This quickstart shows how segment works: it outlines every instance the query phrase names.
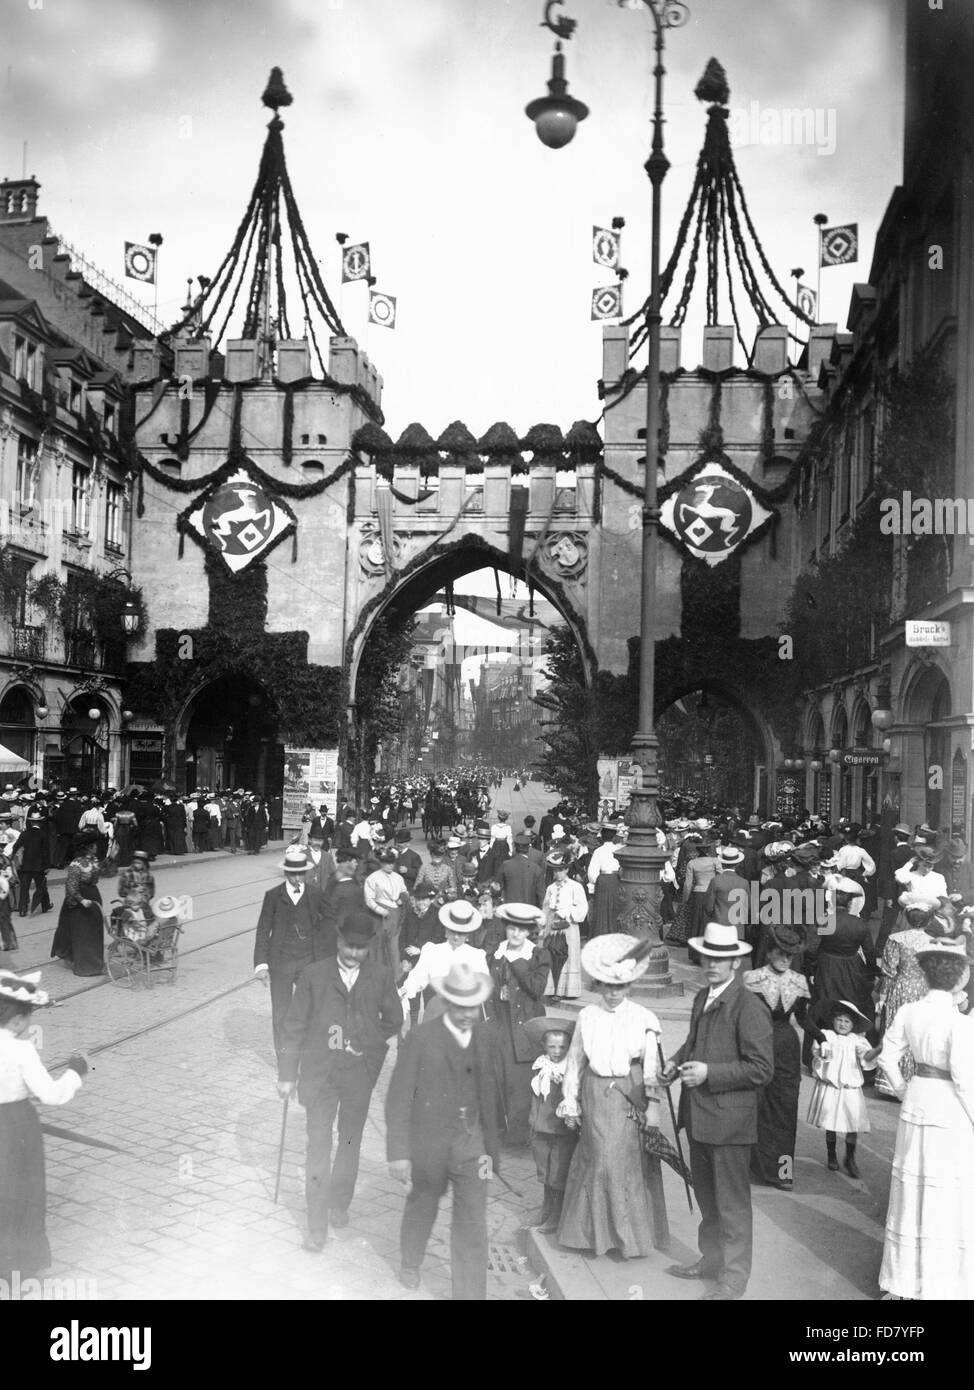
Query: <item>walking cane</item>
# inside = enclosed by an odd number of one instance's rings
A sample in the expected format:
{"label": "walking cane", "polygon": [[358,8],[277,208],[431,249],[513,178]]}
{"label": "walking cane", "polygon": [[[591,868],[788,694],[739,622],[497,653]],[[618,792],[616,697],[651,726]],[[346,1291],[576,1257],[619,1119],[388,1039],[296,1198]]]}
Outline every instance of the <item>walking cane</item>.
{"label": "walking cane", "polygon": [[[690,1190],[690,1186],[685,1174],[686,1166],[683,1154],[676,1114],[671,1092],[669,1086],[665,1086],[667,1095],[678,1155],[681,1163],[682,1172],[690,1213],[694,1212]],[[660,1041],[657,1037],[657,1050],[661,1077],[666,1066]]]}
{"label": "walking cane", "polygon": [[290,1095],[284,1097],[280,1142],[274,1196],[274,1205],[278,1200],[283,1162],[287,1119]]}

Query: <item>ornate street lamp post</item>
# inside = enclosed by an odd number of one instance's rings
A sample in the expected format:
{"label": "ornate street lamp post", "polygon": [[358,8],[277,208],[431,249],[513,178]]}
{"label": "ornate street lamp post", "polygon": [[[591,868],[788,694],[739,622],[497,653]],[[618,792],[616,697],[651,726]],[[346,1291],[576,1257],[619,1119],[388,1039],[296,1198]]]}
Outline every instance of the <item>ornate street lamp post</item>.
{"label": "ornate street lamp post", "polygon": [[[661,994],[673,991],[668,954],[659,934],[660,873],[668,854],[658,846],[657,831],[663,820],[659,809],[658,744],[654,726],[656,569],[660,512],[657,497],[658,444],[660,429],[660,247],[661,185],[670,164],[664,153],[662,89],[665,72],[663,60],[666,29],[684,26],[689,18],[689,8],[679,0],[643,0],[653,22],[655,38],[653,134],[651,152],[645,166],[652,188],[651,229],[651,285],[647,316],[648,360],[646,375],[646,459],[642,530],[638,724],[632,745],[633,758],[640,771],[627,816],[629,831],[628,844],[619,850],[621,899],[618,926],[634,935],[654,939],[645,988]],[[559,42],[548,96],[530,104],[526,110],[543,142],[557,148],[568,142],[588,109],[568,96]],[[572,20],[551,21],[552,8],[563,0],[548,0],[543,23],[561,39],[569,38],[576,25]],[[546,138],[546,132],[557,132],[558,139]]]}

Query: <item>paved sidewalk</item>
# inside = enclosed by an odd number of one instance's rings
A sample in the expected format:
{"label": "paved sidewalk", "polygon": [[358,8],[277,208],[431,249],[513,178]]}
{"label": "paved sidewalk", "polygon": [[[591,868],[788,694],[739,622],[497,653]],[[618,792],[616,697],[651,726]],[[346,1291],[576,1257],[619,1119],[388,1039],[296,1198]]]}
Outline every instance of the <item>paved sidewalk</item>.
{"label": "paved sidewalk", "polygon": [[[279,1204],[272,1201],[283,1105],[276,1096],[268,1001],[258,985],[104,1053],[71,1107],[44,1110],[43,1119],[125,1146],[127,1154],[115,1156],[48,1137],[48,1232],[54,1254],[53,1277],[96,1282],[97,1298],[426,1299],[449,1298],[449,1199],[432,1237],[419,1292],[409,1293],[398,1284],[398,1233],[405,1192],[386,1172],[382,1105],[395,1054],[393,1047],[375,1093],[363,1143],[361,1171],[348,1229],[333,1234],[321,1255],[302,1251],[304,1112],[295,1102],[290,1106]],[[514,1193],[494,1179],[489,1211],[491,1262],[489,1298],[525,1296],[531,1275],[515,1248],[516,1231],[535,1208],[539,1191],[529,1155],[504,1159],[501,1170]]]}
{"label": "paved sidewalk", "polygon": [[[804,1077],[801,1090],[794,1193],[763,1187],[752,1187],[754,1218],[754,1267],[745,1300],[806,1301],[872,1300],[878,1297],[877,1276],[880,1267],[891,1157],[900,1107],[866,1092],[872,1132],[859,1138],[857,1157],[862,1178],[859,1182],[826,1170],[824,1134],[804,1124],[812,1081]],[[554,1237],[531,1230],[526,1243],[532,1263],[542,1273],[550,1297],[560,1300],[694,1301],[711,1284],[675,1279],[664,1272],[671,1263],[690,1264],[698,1258],[696,1200],[691,1216],[682,1182],[670,1168],[662,1167],[672,1243],[668,1252],[626,1261],[613,1253],[600,1257],[561,1248]],[[677,1020],[663,1021],[664,1051],[671,1051],[685,1036],[685,1026]],[[661,1126],[671,1140],[672,1127],[667,1116]]]}

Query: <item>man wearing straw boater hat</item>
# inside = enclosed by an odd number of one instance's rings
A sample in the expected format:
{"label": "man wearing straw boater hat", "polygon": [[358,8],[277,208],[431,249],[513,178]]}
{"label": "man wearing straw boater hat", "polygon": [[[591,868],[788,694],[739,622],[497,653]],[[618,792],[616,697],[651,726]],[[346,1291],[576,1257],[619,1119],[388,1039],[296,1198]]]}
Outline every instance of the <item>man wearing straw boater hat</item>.
{"label": "man wearing straw boater hat", "polygon": [[279,866],[284,871],[284,882],[265,893],[257,927],[254,954],[255,975],[270,986],[274,1046],[280,1063],[283,1024],[300,971],[312,961],[333,953],[324,928],[324,899],[320,890],[305,882],[310,863],[306,848],[299,845],[289,845]]}
{"label": "man wearing straw boater hat", "polygon": [[701,958],[700,968],[709,988],[699,990],[693,1001],[687,1040],[667,1063],[662,1077],[668,1084],[678,1077],[682,1081],[679,1118],[689,1137],[691,1170],[702,1217],[698,1233],[700,1259],[690,1266],[670,1266],[666,1272],[682,1279],[716,1279],[716,1287],[700,1297],[723,1302],[741,1297],[749,1279],[752,1254],[752,1217],[749,1169],[751,1149],[757,1140],[757,1092],[772,1080],[774,1069],[771,1017],[765,1004],[742,986],[740,961],[750,953],[750,946],[738,940],[735,927],[708,922],[702,937],[691,938],[688,944]]}
{"label": "man wearing straw boater hat", "polygon": [[399,1052],[386,1100],[387,1152],[390,1174],[408,1188],[401,1232],[400,1282],[407,1289],[419,1288],[420,1270],[443,1194],[452,1185],[451,1240],[452,1295],[454,1300],[485,1300],[488,1251],[487,1222],[487,1180],[499,1166],[498,1078],[493,1029],[482,1021],[484,1005],[493,992],[493,980],[461,961],[453,964],[445,977],[434,978],[432,986],[445,1005],[442,1015],[411,1030]]}

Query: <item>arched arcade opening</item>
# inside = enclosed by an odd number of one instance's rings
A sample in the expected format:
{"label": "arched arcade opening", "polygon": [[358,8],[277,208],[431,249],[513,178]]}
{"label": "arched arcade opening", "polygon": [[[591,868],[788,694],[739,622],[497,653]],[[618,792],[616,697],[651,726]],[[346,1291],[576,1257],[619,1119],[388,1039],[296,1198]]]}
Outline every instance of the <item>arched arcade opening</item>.
{"label": "arched arcade opening", "polygon": [[596,663],[583,620],[560,584],[471,535],[440,545],[403,574],[393,576],[379,595],[364,609],[346,645],[346,726],[342,757],[349,796],[360,801],[371,775],[423,777],[454,763],[481,762],[494,766],[529,766],[538,751],[531,746],[541,723],[532,701],[544,662],[544,642],[555,626],[567,627],[576,646],[585,681],[590,684]]}
{"label": "arched arcade opening", "polygon": [[742,814],[768,812],[770,793],[767,768],[771,765],[773,747],[770,732],[738,693],[716,682],[708,682],[673,699],[656,714],[656,731],[659,742],[659,775],[664,794],[706,804],[739,808]]}

